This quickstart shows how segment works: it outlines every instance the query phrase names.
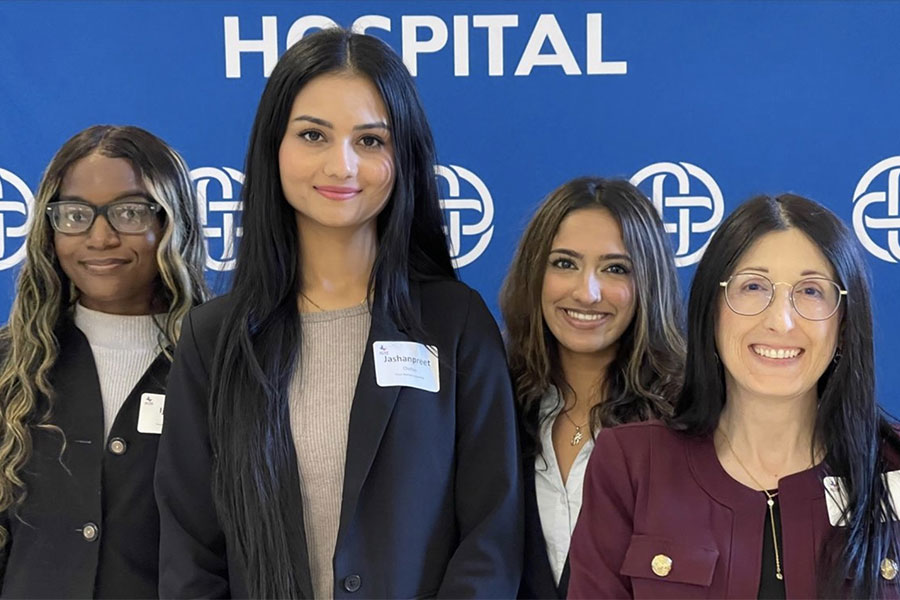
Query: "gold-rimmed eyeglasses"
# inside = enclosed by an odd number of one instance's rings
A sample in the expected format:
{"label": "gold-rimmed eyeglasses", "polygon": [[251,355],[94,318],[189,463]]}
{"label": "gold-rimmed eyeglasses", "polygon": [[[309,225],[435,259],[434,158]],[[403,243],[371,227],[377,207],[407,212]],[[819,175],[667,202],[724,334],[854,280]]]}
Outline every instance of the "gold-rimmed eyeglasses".
{"label": "gold-rimmed eyeglasses", "polygon": [[820,321],[828,319],[837,312],[842,297],[847,295],[847,291],[840,288],[838,283],[823,277],[809,277],[792,284],[785,282],[773,282],[766,276],[754,273],[737,273],[719,284],[724,289],[726,302],[732,311],[740,315],[753,316],[761,313],[771,305],[774,299],[776,285],[789,285],[789,298],[794,310],[803,318],[813,321]]}

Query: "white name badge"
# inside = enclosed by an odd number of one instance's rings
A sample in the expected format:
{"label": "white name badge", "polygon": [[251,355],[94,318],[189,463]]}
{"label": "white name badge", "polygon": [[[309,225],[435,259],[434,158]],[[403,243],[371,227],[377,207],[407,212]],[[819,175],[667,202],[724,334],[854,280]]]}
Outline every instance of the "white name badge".
{"label": "white name badge", "polygon": [[437,393],[440,389],[438,353],[436,346],[427,346],[416,342],[376,341],[373,345],[373,351],[377,384],[382,387],[399,386],[410,387]]}
{"label": "white name badge", "polygon": [[[847,526],[847,520],[844,514],[848,496],[845,483],[842,478],[829,476],[824,478],[825,495],[829,519],[831,526]],[[900,471],[891,471],[881,475],[888,489],[890,499],[895,515],[900,509]]]}
{"label": "white name badge", "polygon": [[141,397],[137,431],[141,433],[154,434],[161,434],[163,429],[165,394],[144,393]]}

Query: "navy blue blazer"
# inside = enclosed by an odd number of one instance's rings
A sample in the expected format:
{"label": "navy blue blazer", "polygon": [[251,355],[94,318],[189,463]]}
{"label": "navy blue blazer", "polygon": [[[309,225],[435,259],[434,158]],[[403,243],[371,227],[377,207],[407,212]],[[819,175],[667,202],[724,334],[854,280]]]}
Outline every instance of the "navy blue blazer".
{"label": "navy blue blazer", "polygon": [[[493,318],[477,293],[456,280],[410,284],[413,303],[429,340],[410,339],[376,306],[351,409],[339,530],[333,558],[335,598],[420,597],[484,598],[516,596],[522,568],[522,486],[513,395],[502,341]],[[165,426],[157,464],[156,491],[161,520],[160,593],[163,597],[242,597],[247,595],[245,569],[228,549],[212,498],[210,436],[207,422],[209,381],[220,326],[229,308],[227,296],[198,307],[186,320],[169,381]],[[379,387],[375,379],[373,342],[409,340],[437,345],[440,365],[440,390],[436,393],[405,387]],[[312,596],[297,466],[283,475],[296,506],[297,521],[288,524],[291,547],[306,598]]]}
{"label": "navy blue blazer", "polygon": [[[50,422],[62,431],[32,428],[33,452],[22,473],[28,494],[23,505],[1,516],[10,533],[10,541],[0,552],[0,577],[3,598],[148,598],[157,597],[159,521],[153,490],[153,475],[159,435],[136,431],[142,393],[163,394],[170,361],[162,354],[152,363],[122,405],[106,439],[100,385],[90,345],[84,335],[66,318],[56,330],[60,351],[49,378],[55,394]],[[47,408],[47,399],[41,397],[38,415]]]}

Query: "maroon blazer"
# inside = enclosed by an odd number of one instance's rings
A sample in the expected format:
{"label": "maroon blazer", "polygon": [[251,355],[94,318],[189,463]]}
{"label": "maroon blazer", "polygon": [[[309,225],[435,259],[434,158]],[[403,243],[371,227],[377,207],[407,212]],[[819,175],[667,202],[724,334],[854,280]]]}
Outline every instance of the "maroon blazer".
{"label": "maroon blazer", "polygon": [[[768,523],[766,497],[731,478],[719,464],[712,438],[692,438],[674,431],[657,421],[622,426],[600,432],[585,476],[583,505],[569,551],[571,574],[568,598],[756,598],[760,582],[763,532]],[[833,531],[827,515],[822,465],[782,478],[779,483],[779,507],[782,515],[781,554],[787,598],[816,598],[818,551]],[[658,554],[671,558],[670,570],[656,568],[651,565]]]}

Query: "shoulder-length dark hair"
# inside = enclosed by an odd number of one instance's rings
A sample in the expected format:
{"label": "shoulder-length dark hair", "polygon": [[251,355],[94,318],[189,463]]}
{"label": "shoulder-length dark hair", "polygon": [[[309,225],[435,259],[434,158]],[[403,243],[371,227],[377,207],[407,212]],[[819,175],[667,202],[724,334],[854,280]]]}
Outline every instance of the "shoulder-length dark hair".
{"label": "shoulder-length dark hair", "polygon": [[584,177],[567,182],[552,192],[541,205],[525,230],[501,292],[500,302],[506,328],[508,355],[526,435],[526,453],[540,454],[538,417],[542,395],[551,384],[562,390],[568,387],[560,366],[557,342],[544,321],[541,302],[543,281],[552,242],[563,220],[574,211],[585,209],[607,209],[620,226],[624,244],[632,260],[637,303],[633,320],[620,338],[617,354],[606,373],[598,373],[598,380],[604,379],[603,401],[592,408],[590,422],[592,430],[671,414],[671,403],[679,386],[684,353],[681,298],[673,256],[661,218],[653,205],[640,190],[625,180]]}
{"label": "shoulder-length dark hair", "polygon": [[688,349],[683,390],[677,403],[672,425],[692,435],[709,436],[716,430],[725,400],[724,370],[716,358],[715,335],[722,281],[727,280],[746,251],[765,234],[796,228],[811,240],[831,264],[838,284],[849,293],[836,318],[840,318],[839,351],[818,382],[818,406],[811,454],[817,446],[826,449],[825,465],[830,473],[844,478],[849,496],[846,511],[849,527],[835,529],[840,543],[828,544],[818,571],[823,597],[843,596],[848,590],[851,597],[877,597],[883,579],[878,574],[880,561],[889,553],[896,559],[896,540],[891,527],[882,524],[885,511],[894,512],[884,501],[888,494],[881,474],[885,467],[881,446],[885,441],[897,447],[898,439],[876,402],[870,297],[867,268],[854,236],[834,214],[814,201],[788,193],[777,197],[758,196],[742,204],[724,221],[711,240],[694,276],[688,311]]}
{"label": "shoulder-length dark hair", "polygon": [[[32,219],[26,243],[26,257],[17,282],[17,289],[8,324],[0,331],[0,343],[5,351],[0,364],[0,512],[6,512],[22,502],[26,493],[20,474],[31,454],[31,428],[58,430],[51,422],[51,408],[55,399],[49,376],[58,358],[57,326],[78,298],[79,293],[61,267],[55,251],[53,229],[46,215],[47,205],[57,199],[64,177],[74,163],[92,154],[127,160],[137,172],[149,196],[162,207],[165,221],[156,254],[159,275],[155,285],[153,305],[166,313],[159,321],[161,351],[170,357],[179,336],[182,322],[191,308],[206,299],[208,294],[203,272],[204,252],[198,207],[187,167],[180,155],[154,134],[134,126],[95,125],[78,133],[65,142],[52,158],[43,175],[35,199]],[[47,400],[46,409],[37,414],[40,396]],[[0,546],[6,539],[6,530],[0,530]]]}
{"label": "shoulder-length dark hair", "polygon": [[288,49],[276,65],[261,97],[249,143],[243,190],[243,238],[239,246],[232,288],[230,314],[222,326],[212,377],[210,411],[214,498],[229,548],[244,565],[250,596],[291,598],[299,595],[296,564],[291,554],[289,524],[296,521],[297,506],[287,504],[289,471],[295,468],[289,417],[288,385],[299,356],[301,329],[297,301],[302,280],[299,235],[292,207],[286,202],[280,183],[278,154],[295,97],[306,84],[320,75],[345,72],[368,78],[378,90],[387,108],[394,154],[395,184],[386,205],[377,218],[378,247],[370,282],[375,291],[373,307],[405,329],[415,331],[420,327],[411,308],[409,280],[456,278],[443,229],[434,169],[435,155],[432,134],[410,74],[398,56],[377,38],[335,28],[313,33]]}

